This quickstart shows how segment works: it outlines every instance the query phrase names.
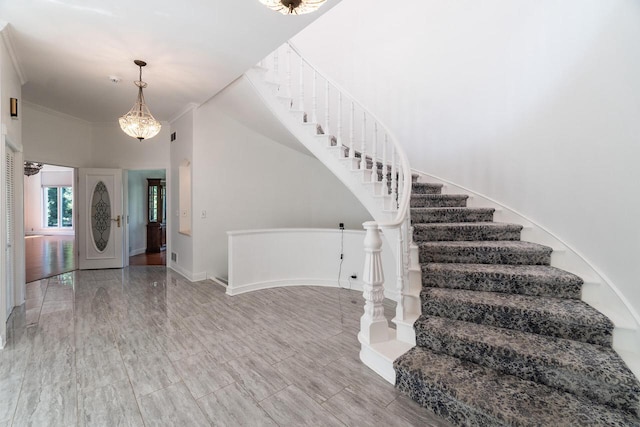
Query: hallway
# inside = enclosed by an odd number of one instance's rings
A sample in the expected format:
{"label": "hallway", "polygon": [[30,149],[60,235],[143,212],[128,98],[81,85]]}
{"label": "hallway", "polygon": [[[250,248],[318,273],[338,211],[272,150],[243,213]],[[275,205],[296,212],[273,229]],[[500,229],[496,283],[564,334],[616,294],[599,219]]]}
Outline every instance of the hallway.
{"label": "hallway", "polygon": [[[223,288],[208,281],[193,283],[163,267],[148,266],[109,270],[76,271],[27,284],[27,306],[16,307],[10,319],[8,345],[0,354],[0,425],[94,426],[131,425],[174,425],[273,426],[328,425],[443,426],[447,425],[398,392],[359,361],[357,334],[363,301],[359,292],[331,288],[309,287],[278,288],[227,297]],[[395,310],[392,304],[386,305],[390,315]]]}

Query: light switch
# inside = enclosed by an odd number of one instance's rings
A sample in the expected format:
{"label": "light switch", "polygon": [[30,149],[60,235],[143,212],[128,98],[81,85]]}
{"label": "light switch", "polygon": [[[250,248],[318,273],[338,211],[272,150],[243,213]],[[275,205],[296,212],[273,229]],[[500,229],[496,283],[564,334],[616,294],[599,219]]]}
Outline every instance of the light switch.
{"label": "light switch", "polygon": [[201,213],[201,218],[204,219],[206,218],[207,214],[206,210],[202,210]]}

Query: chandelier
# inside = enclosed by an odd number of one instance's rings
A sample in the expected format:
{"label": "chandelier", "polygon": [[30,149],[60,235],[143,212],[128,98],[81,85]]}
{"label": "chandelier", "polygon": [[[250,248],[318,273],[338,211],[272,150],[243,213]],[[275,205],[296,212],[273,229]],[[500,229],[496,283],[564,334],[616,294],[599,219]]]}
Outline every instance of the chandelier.
{"label": "chandelier", "polygon": [[139,60],[133,61],[140,68],[139,80],[134,82],[138,89],[138,93],[136,101],[130,111],[126,114],[119,118],[119,123],[121,128],[126,134],[139,140],[148,139],[157,135],[161,129],[161,125],[151,114],[145,103],[143,92],[143,88],[147,88],[147,83],[142,80],[142,67],[147,66],[146,62]]}
{"label": "chandelier", "polygon": [[258,0],[271,9],[286,15],[289,14],[304,14],[312,12],[316,10],[324,4],[327,0]]}
{"label": "chandelier", "polygon": [[35,175],[42,169],[43,165],[42,163],[32,162],[28,161],[24,161],[24,173],[26,176],[30,176]]}

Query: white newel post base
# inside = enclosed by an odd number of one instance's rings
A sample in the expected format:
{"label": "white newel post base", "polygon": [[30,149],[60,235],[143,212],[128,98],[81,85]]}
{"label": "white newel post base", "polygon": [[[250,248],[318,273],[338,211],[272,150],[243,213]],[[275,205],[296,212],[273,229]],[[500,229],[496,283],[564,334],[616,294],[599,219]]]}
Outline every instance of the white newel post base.
{"label": "white newel post base", "polygon": [[363,224],[366,231],[364,242],[365,258],[365,263],[363,275],[363,296],[365,300],[364,313],[361,318],[359,338],[362,343],[372,344],[389,341],[389,326],[387,320],[384,316],[384,308],[383,304],[384,298],[384,277],[381,254],[382,241],[378,225],[374,222],[367,222]]}

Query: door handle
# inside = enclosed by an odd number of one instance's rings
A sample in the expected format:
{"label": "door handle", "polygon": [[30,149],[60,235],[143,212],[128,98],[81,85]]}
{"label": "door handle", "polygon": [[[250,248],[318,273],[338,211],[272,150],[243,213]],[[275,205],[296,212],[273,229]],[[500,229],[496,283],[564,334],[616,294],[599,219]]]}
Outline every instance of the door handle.
{"label": "door handle", "polygon": [[117,227],[120,228],[121,226],[121,217],[122,216],[118,215],[117,218],[113,218],[110,220],[117,222]]}

